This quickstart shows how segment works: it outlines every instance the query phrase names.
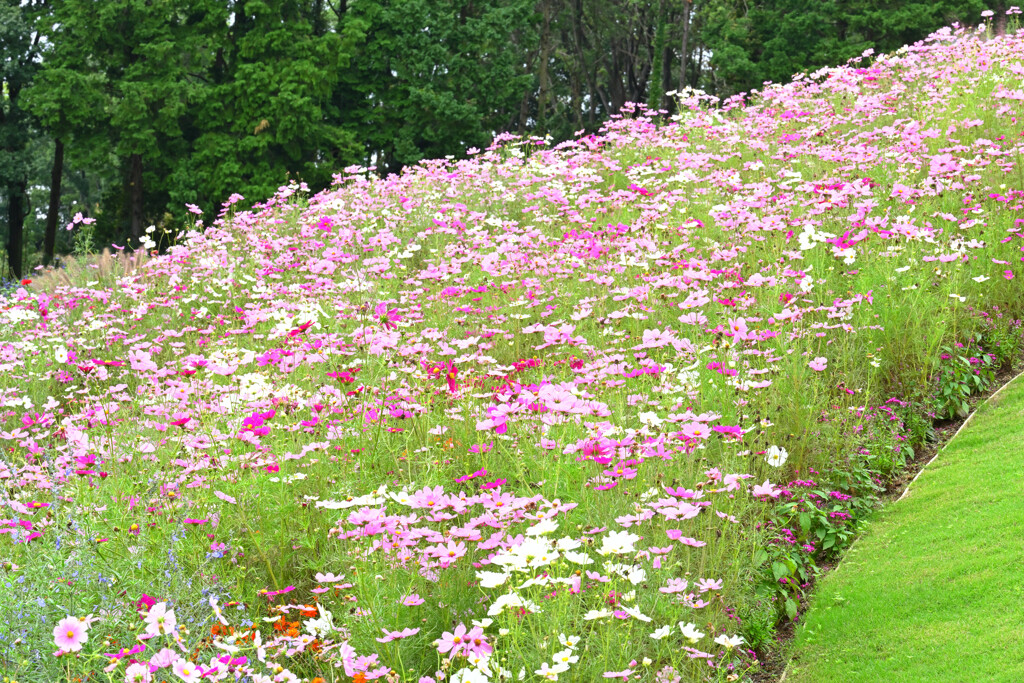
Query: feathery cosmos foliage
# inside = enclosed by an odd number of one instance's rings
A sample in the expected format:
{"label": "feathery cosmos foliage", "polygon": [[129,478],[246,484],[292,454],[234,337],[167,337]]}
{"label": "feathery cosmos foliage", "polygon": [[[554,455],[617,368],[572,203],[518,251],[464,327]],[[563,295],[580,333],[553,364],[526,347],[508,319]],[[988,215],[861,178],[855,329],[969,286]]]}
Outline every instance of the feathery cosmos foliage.
{"label": "feathery cosmos foliage", "polygon": [[247,212],[236,194],[211,225],[198,218],[182,241],[127,276],[99,267],[92,279],[44,289],[33,283],[18,290],[0,309],[0,617],[0,669],[20,680],[58,680],[105,670],[112,680],[395,681],[601,680],[668,681],[740,680],[756,670],[778,620],[796,616],[818,565],[846,546],[881,486],[927,438],[930,416],[958,409],[1021,351],[1024,171],[1021,167],[1024,38],[947,29],[893,55],[864,58],[724,102],[698,92],[680,100],[676,120],[659,126],[641,107],[609,120],[599,132],[552,146],[539,139],[507,136],[461,160],[428,160],[382,180],[351,167],[320,194],[293,182]]}

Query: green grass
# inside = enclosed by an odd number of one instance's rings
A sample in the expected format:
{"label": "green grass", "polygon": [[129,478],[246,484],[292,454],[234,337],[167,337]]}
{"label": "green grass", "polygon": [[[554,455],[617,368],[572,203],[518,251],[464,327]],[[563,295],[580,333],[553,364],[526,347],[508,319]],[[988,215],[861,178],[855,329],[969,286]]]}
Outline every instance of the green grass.
{"label": "green grass", "polygon": [[974,419],[921,474],[904,499],[882,510],[839,567],[823,580],[796,636],[786,683],[925,682],[1024,681],[1024,657],[1018,645],[1024,638],[1021,608],[1024,589],[1024,379],[1018,379],[980,408]]}

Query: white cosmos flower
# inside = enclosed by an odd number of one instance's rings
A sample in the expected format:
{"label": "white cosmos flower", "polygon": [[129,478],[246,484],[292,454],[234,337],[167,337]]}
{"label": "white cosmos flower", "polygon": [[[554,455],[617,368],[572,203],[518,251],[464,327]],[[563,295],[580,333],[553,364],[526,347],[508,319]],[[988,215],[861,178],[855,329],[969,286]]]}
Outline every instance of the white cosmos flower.
{"label": "white cosmos flower", "polygon": [[631,616],[641,621],[646,622],[650,622],[652,621],[651,617],[645,615],[637,608],[628,607],[623,605],[620,605],[621,610]]}
{"label": "white cosmos flower", "polygon": [[536,524],[530,527],[526,532],[526,536],[540,536],[552,533],[558,529],[558,523],[552,519],[543,519]]}
{"label": "white cosmos flower", "polygon": [[634,544],[641,539],[639,536],[625,531],[612,531],[602,538],[602,546],[597,552],[602,555],[631,553],[635,550]]}
{"label": "white cosmos flower", "polygon": [[643,424],[654,428],[658,428],[665,421],[654,412],[642,412],[638,414],[639,421]]}
{"label": "white cosmos flower", "polygon": [[785,463],[788,458],[788,453],[786,449],[772,444],[767,450],[765,456],[765,461],[770,465],[774,467],[780,467]]}
{"label": "white cosmos flower", "polygon": [[219,607],[217,598],[212,595],[209,599],[209,604],[215,615],[221,624],[225,626],[230,625],[223,615],[221,608]]}
{"label": "white cosmos flower", "polygon": [[714,642],[730,650],[742,644],[744,641],[741,636],[733,636],[731,637],[723,634],[715,638]]}
{"label": "white cosmos flower", "polygon": [[480,586],[484,588],[493,588],[502,585],[510,576],[510,574],[502,572],[478,571],[476,573],[478,579],[480,579]]}
{"label": "white cosmos flower", "polygon": [[557,664],[563,664],[567,665],[577,663],[579,659],[579,656],[574,654],[572,649],[567,648],[552,655],[553,662]]}
{"label": "white cosmos flower", "polygon": [[526,571],[530,569],[546,566],[558,558],[559,554],[546,538],[527,538],[522,544],[501,553],[492,559],[492,563],[500,565],[515,571]]}
{"label": "white cosmos flower", "polygon": [[450,679],[450,683],[488,683],[490,679],[486,674],[478,669],[472,668],[464,668],[455,673]]}
{"label": "white cosmos flower", "polygon": [[316,605],[320,616],[316,619],[307,619],[304,624],[304,628],[315,637],[326,638],[333,633],[334,629],[333,622],[333,616],[331,612],[324,609],[320,603]]}
{"label": "white cosmos flower", "polygon": [[535,671],[535,674],[546,680],[557,681],[560,673],[563,673],[569,670],[569,666],[567,665],[556,664],[555,666],[551,666],[546,662],[541,665],[541,668]]}
{"label": "white cosmos flower", "polygon": [[487,615],[492,617],[500,615],[506,608],[522,608],[534,613],[542,612],[540,607],[531,601],[524,599],[513,593],[500,596],[493,602],[488,610]]}
{"label": "white cosmos flower", "polygon": [[564,633],[559,635],[559,642],[563,647],[575,650],[578,646],[580,642],[580,638],[577,636],[566,636]]}
{"label": "white cosmos flower", "polygon": [[410,505],[412,497],[407,491],[403,490],[398,492],[391,492],[387,494],[390,499],[400,504],[405,505]]}
{"label": "white cosmos flower", "polygon": [[341,509],[346,509],[357,506],[361,507],[377,505],[384,501],[373,494],[367,494],[359,497],[347,497],[346,499],[338,501],[330,500],[316,502],[314,507],[334,510]]}
{"label": "white cosmos flower", "polygon": [[555,547],[562,552],[575,550],[583,545],[579,541],[568,536],[564,536],[555,543]]}
{"label": "white cosmos flower", "polygon": [[566,551],[564,554],[565,559],[576,564],[585,565],[593,564],[594,560],[587,554],[582,552]]}
{"label": "white cosmos flower", "polygon": [[673,628],[669,625],[665,625],[654,632],[650,634],[651,639],[660,640],[664,638],[670,634]]}
{"label": "white cosmos flower", "polygon": [[610,610],[590,610],[584,615],[583,619],[586,621],[596,620],[601,619],[612,616],[613,612]]}
{"label": "white cosmos flower", "polygon": [[629,572],[626,577],[632,585],[637,585],[643,582],[648,578],[645,569],[640,567]]}
{"label": "white cosmos flower", "polygon": [[543,575],[531,578],[519,585],[516,589],[522,590],[534,586],[549,586],[552,582],[552,578],[548,576]]}
{"label": "white cosmos flower", "polygon": [[695,624],[691,623],[685,623],[681,621],[678,624],[684,638],[685,638],[692,644],[696,644],[699,640],[705,636],[705,634],[697,629]]}

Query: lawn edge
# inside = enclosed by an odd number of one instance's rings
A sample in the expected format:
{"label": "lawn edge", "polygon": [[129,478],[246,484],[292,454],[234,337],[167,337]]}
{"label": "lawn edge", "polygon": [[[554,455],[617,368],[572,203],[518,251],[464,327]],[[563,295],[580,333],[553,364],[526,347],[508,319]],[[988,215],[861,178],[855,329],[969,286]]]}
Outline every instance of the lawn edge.
{"label": "lawn edge", "polygon": [[[872,517],[879,512],[904,499],[910,491],[911,487],[925,470],[941,455],[946,451],[949,446],[973,420],[976,414],[993,399],[1003,392],[1009,386],[1024,376],[1024,369],[1020,369],[998,388],[972,407],[969,414],[951,436],[937,448],[935,453],[918,471],[911,480],[907,483],[899,497],[886,501],[873,512]],[[791,668],[793,657],[792,647],[790,647],[786,657],[786,665],[776,683],[785,683]],[[833,569],[839,566],[868,530],[865,530],[855,538]],[[789,645],[795,641],[796,635],[794,628]]]}

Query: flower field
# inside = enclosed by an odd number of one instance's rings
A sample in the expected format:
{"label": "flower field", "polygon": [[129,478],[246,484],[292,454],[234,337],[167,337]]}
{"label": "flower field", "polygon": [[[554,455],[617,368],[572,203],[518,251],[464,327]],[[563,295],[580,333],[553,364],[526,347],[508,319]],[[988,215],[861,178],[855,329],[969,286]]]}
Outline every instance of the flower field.
{"label": "flower field", "polygon": [[13,681],[597,681],[742,681],[757,673],[779,622],[797,616],[820,563],[835,559],[884,486],[928,440],[933,419],[957,416],[1021,352],[1024,261],[1024,38],[948,29],[893,56],[871,56],[719,103],[701,93],[681,93],[683,114],[664,124],[637,107],[593,134],[551,147],[542,140],[506,138],[464,160],[436,160],[382,180],[349,168],[328,191],[313,196],[294,183],[247,212],[237,195],[211,226],[202,224],[130,277],[109,274],[48,290],[27,284],[0,306],[0,670]]}

